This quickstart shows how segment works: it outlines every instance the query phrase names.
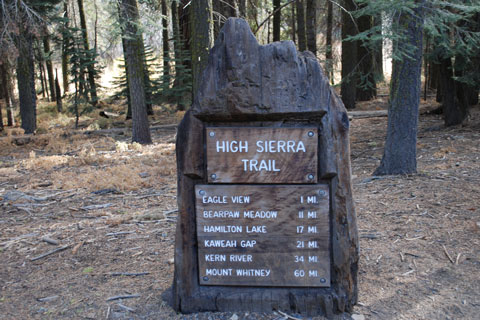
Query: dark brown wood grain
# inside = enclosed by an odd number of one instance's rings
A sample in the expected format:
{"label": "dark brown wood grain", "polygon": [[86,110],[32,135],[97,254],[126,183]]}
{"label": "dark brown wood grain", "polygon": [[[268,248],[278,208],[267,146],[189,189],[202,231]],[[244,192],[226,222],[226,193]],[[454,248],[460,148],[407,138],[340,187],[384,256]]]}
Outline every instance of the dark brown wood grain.
{"label": "dark brown wood grain", "polygon": [[208,182],[213,183],[317,183],[317,163],[318,133],[316,127],[296,128],[280,128],[236,127],[223,128],[219,127],[206,127],[207,164]]}

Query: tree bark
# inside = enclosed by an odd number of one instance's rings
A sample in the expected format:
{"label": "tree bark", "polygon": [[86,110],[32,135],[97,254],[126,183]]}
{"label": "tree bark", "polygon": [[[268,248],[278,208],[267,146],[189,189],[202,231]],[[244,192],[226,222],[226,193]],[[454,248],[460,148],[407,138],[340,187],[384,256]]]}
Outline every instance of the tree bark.
{"label": "tree bark", "polygon": [[69,91],[69,82],[68,73],[69,75],[68,66],[69,57],[68,54],[68,48],[70,39],[66,34],[66,30],[69,28],[68,1],[64,1],[64,16],[65,21],[63,26],[62,47],[62,63],[61,61],[62,67],[62,81],[64,94],[67,94]]}
{"label": "tree bark", "polygon": [[440,68],[441,88],[449,88],[446,90],[442,90],[442,105],[444,117],[444,122],[446,126],[451,126],[461,124],[465,120],[468,115],[469,104],[465,89],[466,85],[454,79],[454,75],[452,61],[450,57],[441,59],[440,64]]}
{"label": "tree bark", "polygon": [[[342,68],[341,75],[342,79],[341,86],[341,95],[343,103],[347,109],[354,109],[355,107],[357,84],[358,81],[356,68],[357,64],[357,45],[356,41],[345,41],[346,38],[357,34],[357,30],[353,18],[349,13],[350,12],[356,9],[355,4],[353,0],[344,0],[343,3],[344,10],[342,10],[342,54],[341,58]],[[348,9],[348,12],[344,11]]]}
{"label": "tree bark", "polygon": [[[368,101],[372,99],[376,96],[376,88],[373,50],[368,45],[368,40],[366,41],[357,41],[357,56],[359,71],[358,79],[359,81],[356,92],[356,97],[357,101]],[[373,27],[373,17],[371,16],[365,15],[358,18],[357,21],[358,30],[360,33],[369,30]]]}
{"label": "tree bark", "polygon": [[49,88],[50,89],[50,93],[51,101],[56,101],[55,82],[54,80],[53,69],[51,58],[50,39],[50,35],[48,34],[48,30],[45,30],[45,36],[43,37],[43,41],[44,53],[47,71]]}
{"label": "tree bark", "polygon": [[36,129],[36,97],[34,77],[34,67],[33,50],[32,46],[33,42],[33,35],[31,35],[29,30],[25,30],[26,26],[22,26],[21,34],[17,37],[17,47],[18,51],[17,66],[17,77],[19,97],[21,121],[21,126],[25,131],[26,134],[34,133]]}
{"label": "tree bark", "polygon": [[43,63],[40,57],[40,59],[38,62],[38,67],[40,75],[41,92],[43,98],[48,97],[48,100],[50,100],[50,98],[48,94],[48,91],[46,81],[44,76],[43,67]]}
{"label": "tree bark", "polygon": [[[6,90],[4,89],[5,85],[2,80],[1,82],[0,80],[0,99],[5,99],[5,101],[6,101],[5,97],[3,95]],[[2,105],[0,102],[0,131],[3,131],[4,129],[3,117],[2,110]]]}
{"label": "tree bark", "polygon": [[[399,28],[406,28],[402,31],[407,38],[393,46],[403,54],[403,60],[394,60],[390,90],[390,102],[388,112],[388,121],[387,134],[383,157],[379,167],[375,170],[374,175],[408,174],[417,172],[416,152],[419,106],[421,91],[422,39],[423,41],[424,7],[425,0],[417,0],[415,9],[411,12],[400,12],[396,18]],[[413,52],[409,52],[408,58],[405,54],[407,47],[414,48]]]}
{"label": "tree bark", "polygon": [[144,72],[142,36],[137,27],[139,21],[139,17],[136,0],[121,0],[121,7],[122,15],[126,23],[124,36],[125,40],[126,52],[128,67],[129,89],[132,107],[132,141],[144,144],[148,144],[152,142],[149,129],[149,125],[147,113],[145,93]]}
{"label": "tree bark", "polygon": [[150,79],[150,72],[148,67],[148,63],[145,49],[145,45],[141,34],[139,38],[140,44],[140,53],[143,58],[143,72],[144,78],[145,94],[147,113],[147,115],[152,115],[154,114],[153,110],[152,97],[152,87]]}
{"label": "tree bark", "polygon": [[78,4],[80,21],[80,24],[82,31],[84,50],[88,52],[88,56],[90,61],[88,61],[87,69],[88,73],[88,82],[90,87],[90,91],[91,103],[96,106],[98,99],[97,95],[95,79],[95,75],[94,54],[91,54],[89,47],[88,35],[84,10],[83,4],[83,0],[77,0]]}
{"label": "tree bark", "polygon": [[296,7],[297,29],[297,33],[298,45],[299,51],[303,52],[303,51],[307,50],[306,41],[305,17],[304,1],[305,0],[297,0],[296,3]]}
{"label": "tree bark", "polygon": [[166,87],[169,87],[170,79],[170,58],[169,54],[168,31],[168,21],[167,16],[168,16],[166,0],[161,0],[162,22],[162,32],[163,54],[163,72],[164,84],[166,84]]}
{"label": "tree bark", "polygon": [[[374,77],[376,82],[380,82],[384,80],[383,59],[383,40],[378,40],[374,45],[373,49],[374,61]],[[373,25],[380,28],[379,34],[381,35],[382,24],[382,20],[381,13],[377,13],[373,18]]]}
{"label": "tree bark", "polygon": [[273,41],[280,41],[280,32],[281,12],[280,7],[281,5],[281,1],[279,0],[273,0],[273,9],[275,13],[274,12],[273,19]]}
{"label": "tree bark", "polygon": [[238,4],[239,16],[247,20],[247,0],[237,0]]}
{"label": "tree bark", "polygon": [[11,78],[9,74],[9,70],[10,66],[6,65],[8,63],[4,62],[0,64],[0,82],[2,82],[4,91],[3,94],[5,101],[7,117],[7,126],[14,126],[15,124],[12,99],[13,101],[13,93],[11,81]]}
{"label": "tree bark", "polygon": [[127,90],[127,105],[126,120],[132,119],[132,110],[130,93],[129,74],[129,69],[127,59],[127,50],[126,41],[124,37],[122,37],[122,44],[124,60],[124,64]]}
{"label": "tree bark", "polygon": [[57,96],[56,95],[56,100],[57,110],[59,113],[63,111],[63,107],[61,91],[59,82],[58,77],[58,73],[56,68],[55,70],[55,89]]}
{"label": "tree bark", "polygon": [[334,84],[333,65],[333,43],[332,39],[333,33],[333,5],[331,0],[327,0],[327,19],[326,42],[326,55],[325,53],[326,61],[326,69],[327,75],[332,85]]}
{"label": "tree bark", "polygon": [[[175,79],[173,85],[176,88],[180,88],[184,86],[184,69],[183,62],[184,58],[183,55],[183,51],[180,33],[179,19],[178,15],[179,11],[176,1],[172,1],[171,7],[172,17],[172,25],[174,41],[173,42],[175,59]],[[181,111],[185,110],[185,106],[183,102],[183,97],[179,96],[177,100],[177,110]]]}
{"label": "tree bark", "polygon": [[306,7],[306,29],[307,45],[307,49],[313,53],[316,57],[317,52],[316,37],[316,26],[317,28],[316,18],[317,0],[307,0]]}
{"label": "tree bark", "polygon": [[296,23],[295,6],[293,5],[291,5],[291,37],[293,42],[296,43]]}
{"label": "tree bark", "polygon": [[190,41],[191,45],[192,63],[193,89],[192,91],[193,97],[192,101],[194,100],[199,86],[199,80],[208,60],[208,53],[213,44],[213,33],[211,21],[212,21],[212,4],[211,0],[196,0],[191,3],[190,7],[191,37]]}

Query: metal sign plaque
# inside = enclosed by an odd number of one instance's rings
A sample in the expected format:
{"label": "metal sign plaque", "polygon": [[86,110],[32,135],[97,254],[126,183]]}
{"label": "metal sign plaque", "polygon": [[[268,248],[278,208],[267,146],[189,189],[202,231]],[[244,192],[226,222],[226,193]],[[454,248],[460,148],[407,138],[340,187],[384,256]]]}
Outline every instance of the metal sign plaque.
{"label": "metal sign plaque", "polygon": [[290,183],[317,183],[317,165],[318,131],[316,127],[304,128],[270,128],[248,127],[225,128],[219,127],[206,127],[207,165],[208,183],[269,183],[273,184]]}
{"label": "metal sign plaque", "polygon": [[283,287],[330,287],[330,270],[329,192],[327,184],[286,186],[282,185],[195,185],[199,273],[200,285],[266,286]]}

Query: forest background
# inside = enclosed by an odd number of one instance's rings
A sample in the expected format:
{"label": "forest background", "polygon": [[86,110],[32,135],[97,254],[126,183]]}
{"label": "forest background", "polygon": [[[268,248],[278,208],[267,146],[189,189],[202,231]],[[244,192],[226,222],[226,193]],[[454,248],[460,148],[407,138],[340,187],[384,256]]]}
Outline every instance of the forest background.
{"label": "forest background", "polygon": [[[361,312],[377,318],[391,318],[394,311],[414,320],[416,311],[430,318],[458,315],[473,316],[478,308],[478,234],[479,224],[477,199],[480,172],[478,164],[478,109],[480,53],[480,5],[478,1],[308,0],[196,0],[192,1],[0,0],[0,136],[1,248],[4,264],[0,295],[0,312],[18,318],[18,307],[25,303],[23,318],[87,315],[96,318],[117,314],[146,316],[159,312],[175,317],[161,301],[151,299],[170,284],[175,205],[174,129],[193,99],[208,52],[225,21],[230,17],[245,18],[261,45],[284,40],[292,40],[300,50],[313,52],[348,109],[352,123],[352,159],[362,247]],[[97,295],[113,296],[126,288],[135,293],[138,287],[148,288],[138,304],[128,307],[126,303],[96,302]],[[30,261],[51,246],[44,238],[55,241],[60,250],[36,262]],[[119,282],[113,273],[145,273],[145,281],[124,276]],[[419,298],[430,307],[423,310],[413,302]],[[24,274],[33,274],[36,280],[29,284]],[[161,205],[153,206],[148,200],[154,199]],[[67,282],[67,291],[57,292]],[[101,288],[97,293],[85,287]]]}

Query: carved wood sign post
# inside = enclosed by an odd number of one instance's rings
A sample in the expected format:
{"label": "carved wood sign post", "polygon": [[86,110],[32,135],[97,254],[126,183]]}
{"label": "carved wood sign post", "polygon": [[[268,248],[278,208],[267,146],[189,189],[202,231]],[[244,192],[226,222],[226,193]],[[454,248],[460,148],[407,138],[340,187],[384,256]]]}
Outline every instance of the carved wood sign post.
{"label": "carved wood sign post", "polygon": [[357,299],[358,238],[351,189],[348,133],[349,125],[345,108],[330,86],[317,61],[309,52],[298,53],[293,43],[287,41],[260,46],[243,19],[229,19],[222,30],[210,56],[191,110],[187,112],[178,129],[177,140],[178,192],[179,218],[177,225],[173,295],[174,307],[180,312],[217,311],[267,311],[279,310],[307,315],[324,315],[328,317],[351,311]]}

